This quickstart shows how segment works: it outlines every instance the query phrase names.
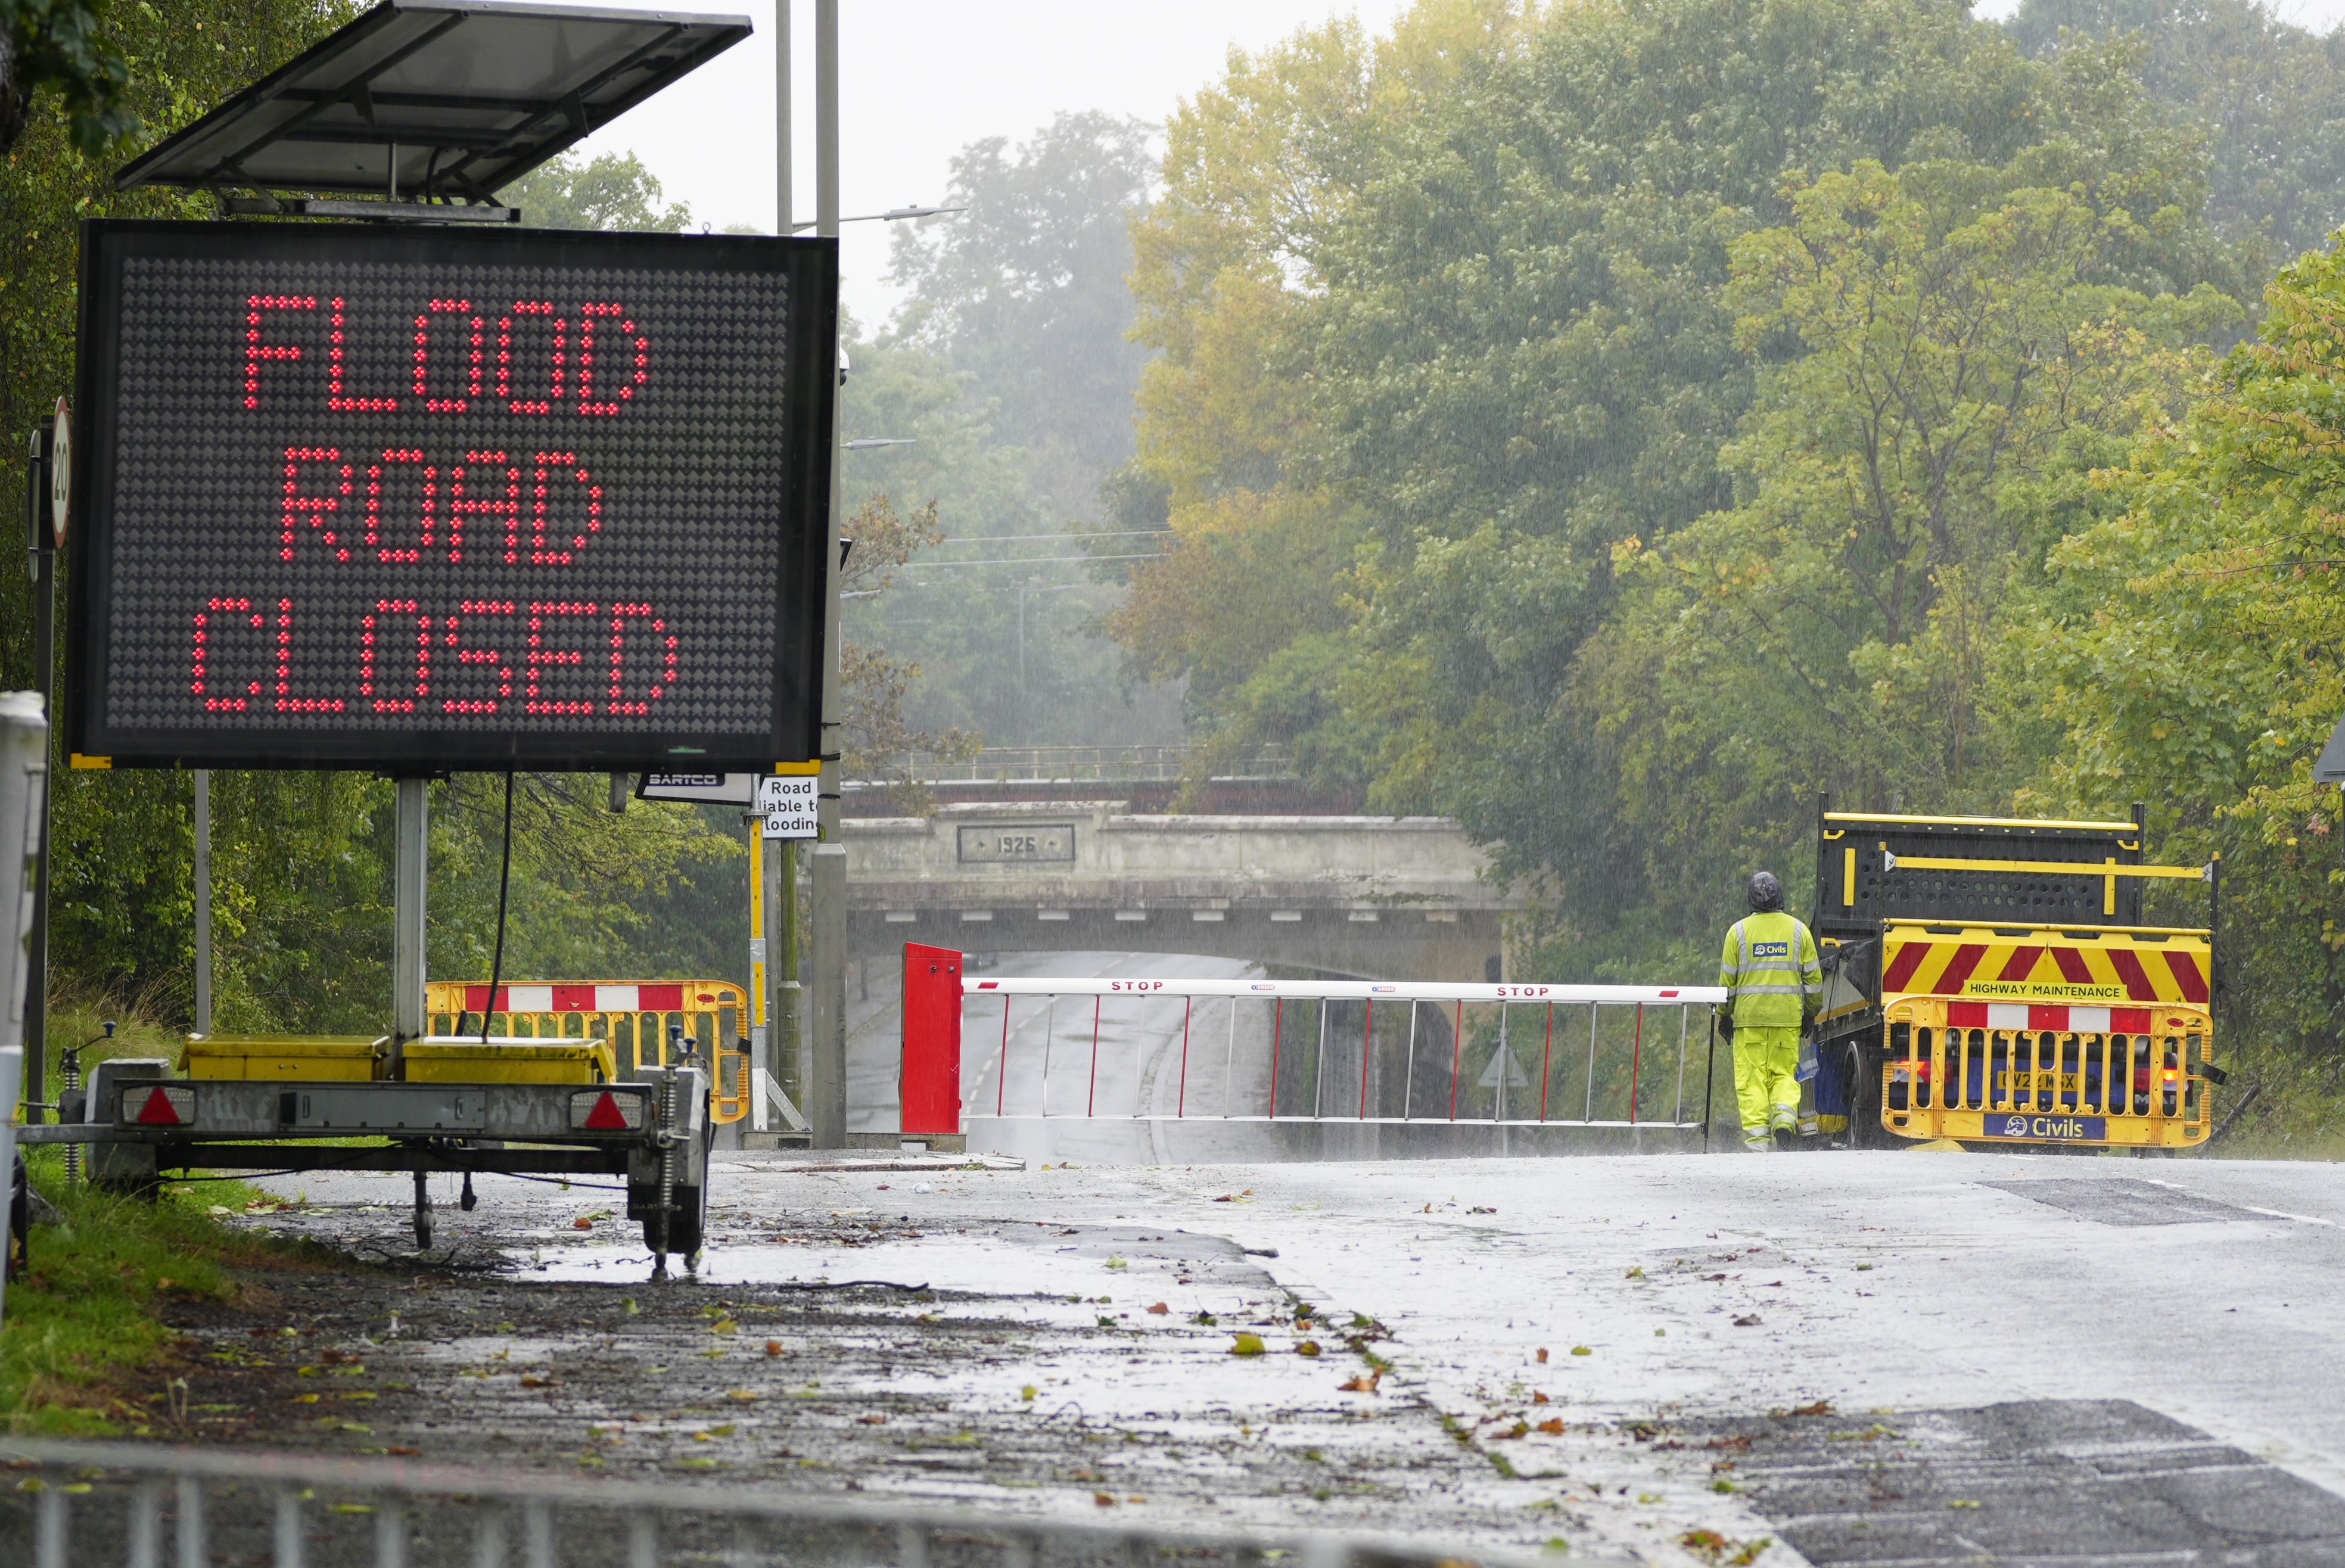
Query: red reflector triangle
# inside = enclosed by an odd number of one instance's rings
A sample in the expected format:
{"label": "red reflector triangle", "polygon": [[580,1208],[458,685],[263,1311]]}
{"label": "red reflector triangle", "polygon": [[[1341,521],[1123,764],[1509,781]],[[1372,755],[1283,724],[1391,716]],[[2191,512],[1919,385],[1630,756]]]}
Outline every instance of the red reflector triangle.
{"label": "red reflector triangle", "polygon": [[159,1087],[152,1089],[136,1119],[139,1124],[178,1124],[182,1120],[164,1090]]}
{"label": "red reflector triangle", "polygon": [[624,1130],[628,1125],[613,1095],[605,1090],[583,1125],[587,1129],[614,1129]]}

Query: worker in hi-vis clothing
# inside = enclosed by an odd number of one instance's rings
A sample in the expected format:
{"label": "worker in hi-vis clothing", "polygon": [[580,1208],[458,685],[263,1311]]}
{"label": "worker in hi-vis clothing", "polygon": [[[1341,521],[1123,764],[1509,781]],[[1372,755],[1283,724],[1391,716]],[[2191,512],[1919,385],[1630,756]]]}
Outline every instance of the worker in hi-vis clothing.
{"label": "worker in hi-vis clothing", "polygon": [[1796,1077],[1801,1035],[1821,1009],[1822,978],[1816,946],[1809,929],[1784,910],[1784,891],[1773,874],[1761,870],[1751,876],[1747,893],[1751,914],[1731,927],[1724,941],[1720,984],[1727,991],[1726,1027],[1731,1044],[1737,1100],[1747,1148],[1765,1152],[1796,1137],[1801,1088]]}

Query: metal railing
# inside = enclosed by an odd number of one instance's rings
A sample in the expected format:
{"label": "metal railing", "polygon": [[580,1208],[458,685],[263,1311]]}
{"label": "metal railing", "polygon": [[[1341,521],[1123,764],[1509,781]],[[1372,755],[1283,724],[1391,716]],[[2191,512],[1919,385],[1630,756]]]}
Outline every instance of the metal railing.
{"label": "metal railing", "polygon": [[1497,1568],[1505,1559],[1444,1547],[1304,1532],[1243,1533],[991,1514],[964,1508],[864,1502],[732,1486],[702,1488],[388,1460],[0,1439],[0,1559],[37,1568],[117,1562],[133,1568],[206,1568],[221,1560],[283,1567],[371,1562],[378,1568],[462,1563],[473,1568],[653,1568],[688,1562],[852,1568],[1128,1568],[1152,1560],[1244,1568]]}
{"label": "metal railing", "polygon": [[[1700,1128],[1708,1113],[1688,1119],[1688,1064],[1703,1062],[1695,1087],[1707,1097],[1714,1010],[1726,997],[1719,987],[1028,977],[962,978],[962,1036],[979,1076],[969,1113],[1001,1120],[1084,1117],[1144,1120],[1463,1122],[1513,1126]],[[1129,1084],[1117,1057],[1130,1037]],[[1110,1068],[1102,1099],[1101,1060]]]}
{"label": "metal railing", "polygon": [[[901,775],[925,784],[990,783],[1180,782],[1204,753],[1204,747],[1175,745],[1086,746],[1076,745],[984,747],[972,758],[944,760],[918,752],[897,760]],[[1292,779],[1297,777],[1293,760],[1284,748],[1272,744],[1213,764],[1212,776],[1217,779]]]}

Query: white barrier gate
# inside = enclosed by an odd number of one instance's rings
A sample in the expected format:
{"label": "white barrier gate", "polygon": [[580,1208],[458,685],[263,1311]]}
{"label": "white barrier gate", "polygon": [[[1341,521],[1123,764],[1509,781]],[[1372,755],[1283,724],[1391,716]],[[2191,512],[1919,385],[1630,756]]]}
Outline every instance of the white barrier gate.
{"label": "white barrier gate", "polygon": [[[1700,1128],[1707,1123],[1713,1010],[1726,1000],[1720,987],[1024,976],[985,979],[962,974],[960,1028],[979,1072],[970,1113],[1003,1121],[1072,1118],[1244,1122],[1476,1123],[1487,1126]],[[1703,1061],[1700,1115],[1689,1120],[1685,1090],[1690,1055]],[[1180,1042],[1152,1075],[1147,1044],[1168,1040],[1176,1017]],[[1130,1083],[1117,1059],[1130,1036]]]}

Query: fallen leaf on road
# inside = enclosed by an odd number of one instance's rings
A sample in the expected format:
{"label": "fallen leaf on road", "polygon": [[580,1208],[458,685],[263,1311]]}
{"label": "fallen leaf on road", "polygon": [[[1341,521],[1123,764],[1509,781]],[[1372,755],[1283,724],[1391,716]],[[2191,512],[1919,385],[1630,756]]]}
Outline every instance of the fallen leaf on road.
{"label": "fallen leaf on road", "polygon": [[1832,1408],[1829,1401],[1820,1400],[1809,1405],[1792,1408],[1791,1414],[1802,1416],[1822,1416],[1832,1413]]}
{"label": "fallen leaf on road", "polygon": [[1537,1361],[1541,1364],[1547,1364],[1550,1356],[1548,1350],[1540,1347],[1536,1352]]}
{"label": "fallen leaf on road", "polygon": [[1145,1311],[1152,1315],[1168,1315],[1170,1310],[1168,1303],[1161,1301],[1146,1307]]}
{"label": "fallen leaf on road", "polygon": [[872,1414],[858,1418],[858,1423],[876,1426],[887,1424],[888,1417],[878,1414]]}
{"label": "fallen leaf on road", "polygon": [[1732,1319],[1733,1326],[1761,1326],[1761,1319],[1758,1314],[1754,1313]]}
{"label": "fallen leaf on road", "polygon": [[765,1354],[768,1357],[778,1357],[784,1353],[784,1348],[779,1340],[768,1340],[765,1344]]}
{"label": "fallen leaf on road", "polygon": [[320,1396],[313,1392],[298,1394],[291,1396],[290,1402],[303,1403],[307,1404],[319,1402]]}
{"label": "fallen leaf on road", "polygon": [[1549,1396],[1541,1391],[1533,1391],[1532,1401],[1534,1404],[1545,1404],[1552,1402]]}
{"label": "fallen leaf on road", "polygon": [[1323,1351],[1317,1341],[1306,1339],[1298,1342],[1295,1347],[1295,1352],[1299,1355],[1306,1357],[1318,1357]]}
{"label": "fallen leaf on road", "polygon": [[718,1317],[708,1325],[711,1333],[732,1333],[737,1331],[738,1324],[729,1314]]}
{"label": "fallen leaf on road", "polygon": [[1572,1348],[1570,1354],[1574,1356],[1588,1356],[1592,1355],[1592,1348],[1583,1345],[1577,1345]]}
{"label": "fallen leaf on road", "polygon": [[756,1391],[743,1389],[729,1390],[726,1397],[737,1402],[754,1402],[760,1397]]}
{"label": "fallen leaf on road", "polygon": [[1117,1500],[1112,1496],[1103,1492],[1095,1492],[1093,1498],[1095,1504],[1101,1507],[1111,1507],[1116,1505]]}
{"label": "fallen leaf on road", "polygon": [[1537,1424],[1536,1430],[1545,1434],[1559,1436],[1563,1435],[1566,1430],[1565,1423],[1559,1416]]}
{"label": "fallen leaf on road", "polygon": [[409,1457],[421,1457],[421,1451],[418,1448],[411,1446],[392,1446],[385,1449],[385,1453],[391,1456]]}
{"label": "fallen leaf on road", "polygon": [[1109,1270],[1121,1271],[1128,1269],[1129,1265],[1127,1259],[1118,1255],[1110,1257],[1106,1261],[1104,1267]]}
{"label": "fallen leaf on road", "polygon": [[626,1315],[637,1315],[641,1310],[634,1298],[630,1297],[622,1298],[620,1304],[623,1312]]}
{"label": "fallen leaf on road", "polygon": [[1951,1509],[1979,1509],[1982,1505],[1978,1501],[1965,1499],[1950,1499],[1946,1506]]}
{"label": "fallen leaf on road", "polygon": [[1640,1265],[1630,1268],[1623,1277],[1633,1280],[1645,1278],[1644,1271]]}
{"label": "fallen leaf on road", "polygon": [[1377,1392],[1382,1369],[1375,1369],[1369,1372],[1357,1375],[1339,1385],[1339,1391],[1372,1393]]}
{"label": "fallen leaf on road", "polygon": [[1036,1399],[1039,1390],[1033,1385],[1029,1384],[1021,1386],[1020,1396],[1022,1401],[1030,1401]]}
{"label": "fallen leaf on road", "polygon": [[1258,1356],[1264,1353],[1265,1346],[1260,1336],[1248,1332],[1239,1332],[1234,1337],[1234,1340],[1229,1353],[1240,1356]]}

